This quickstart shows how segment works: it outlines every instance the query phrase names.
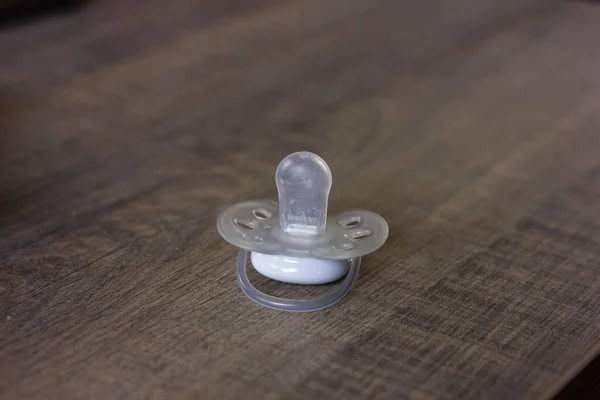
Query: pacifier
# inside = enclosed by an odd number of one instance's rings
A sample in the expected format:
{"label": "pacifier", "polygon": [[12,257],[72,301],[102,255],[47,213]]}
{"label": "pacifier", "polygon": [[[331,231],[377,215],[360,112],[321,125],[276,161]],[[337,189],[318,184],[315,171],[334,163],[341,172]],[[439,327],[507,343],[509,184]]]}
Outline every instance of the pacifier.
{"label": "pacifier", "polygon": [[[384,244],[388,236],[388,225],[382,217],[368,210],[349,210],[328,218],[327,207],[332,181],[331,171],[323,159],[311,152],[297,152],[288,156],[281,161],[276,171],[276,182],[280,203],[268,200],[255,200],[242,202],[232,205],[219,216],[217,223],[219,233],[227,241],[240,249],[237,258],[237,278],[242,291],[252,300],[261,305],[276,310],[303,312],[320,310],[336,304],[349,292],[357,278],[361,261],[361,257],[374,251]],[[260,291],[251,284],[247,275],[247,251],[251,251],[251,263],[258,272],[268,278],[286,283],[312,285],[327,284],[345,277],[340,286],[326,296],[310,299],[290,299],[271,296]]]}

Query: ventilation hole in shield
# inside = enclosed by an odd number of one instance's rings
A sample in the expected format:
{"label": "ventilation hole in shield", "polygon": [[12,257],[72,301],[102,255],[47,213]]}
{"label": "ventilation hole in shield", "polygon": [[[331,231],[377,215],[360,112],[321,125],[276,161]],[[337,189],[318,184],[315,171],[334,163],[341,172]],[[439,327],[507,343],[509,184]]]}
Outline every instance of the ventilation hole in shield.
{"label": "ventilation hole in shield", "polygon": [[262,220],[270,219],[273,215],[270,211],[260,208],[253,210],[253,214],[257,219]]}
{"label": "ventilation hole in shield", "polygon": [[346,216],[348,217],[344,217],[337,222],[343,227],[347,229],[357,227],[361,222],[361,217],[359,216]]}
{"label": "ventilation hole in shield", "polygon": [[345,236],[349,237],[352,240],[361,240],[366,238],[372,235],[373,234],[373,230],[369,229],[361,229],[357,230],[354,230],[350,232]]}
{"label": "ventilation hole in shield", "polygon": [[236,225],[244,230],[252,230],[256,229],[256,224],[251,221],[243,219],[236,218],[235,217],[234,222]]}

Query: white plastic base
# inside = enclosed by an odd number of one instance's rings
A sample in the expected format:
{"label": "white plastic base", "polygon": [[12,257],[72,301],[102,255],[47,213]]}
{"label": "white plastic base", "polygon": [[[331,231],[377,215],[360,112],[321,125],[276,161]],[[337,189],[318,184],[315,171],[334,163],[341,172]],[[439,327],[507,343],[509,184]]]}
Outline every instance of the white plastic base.
{"label": "white plastic base", "polygon": [[294,257],[278,255],[271,255],[253,252],[251,254],[251,262],[255,269],[262,275],[268,278],[287,283],[312,285],[329,283],[338,280],[347,274],[349,270],[350,264],[347,260],[334,260],[307,258]]}

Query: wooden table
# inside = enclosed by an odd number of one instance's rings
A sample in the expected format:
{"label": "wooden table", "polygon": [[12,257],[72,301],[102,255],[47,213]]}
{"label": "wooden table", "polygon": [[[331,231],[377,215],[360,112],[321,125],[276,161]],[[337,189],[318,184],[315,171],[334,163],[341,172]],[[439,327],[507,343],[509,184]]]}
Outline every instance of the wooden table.
{"label": "wooden table", "polygon": [[[230,0],[146,0],[143,5],[130,1],[94,1],[82,9],[0,31],[0,398],[5,399],[451,399],[540,399],[552,396],[600,351],[600,6],[564,1],[398,0]],[[215,224],[218,213],[236,200],[275,198],[274,169],[284,156],[300,149],[319,153],[330,165],[334,178],[329,210],[363,207],[384,215],[391,227],[388,242],[377,252],[365,258],[357,286],[342,303],[329,311],[293,315],[259,308],[239,291],[234,272],[236,249],[219,238]],[[282,296],[315,296],[332,287],[292,287],[252,275],[259,288]]]}

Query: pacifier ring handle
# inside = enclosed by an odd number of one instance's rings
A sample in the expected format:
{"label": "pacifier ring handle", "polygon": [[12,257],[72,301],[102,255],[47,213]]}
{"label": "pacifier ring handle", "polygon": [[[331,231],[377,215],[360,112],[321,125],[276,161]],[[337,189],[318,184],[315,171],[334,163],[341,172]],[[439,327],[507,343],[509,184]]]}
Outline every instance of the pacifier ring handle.
{"label": "pacifier ring handle", "polygon": [[265,294],[257,289],[250,283],[247,273],[247,250],[241,248],[238,253],[237,266],[236,266],[238,282],[243,292],[253,301],[262,306],[279,311],[300,312],[309,312],[322,310],[336,304],[341,301],[350,290],[357,279],[361,262],[361,257],[357,257],[350,259],[350,264],[349,271],[345,278],[337,289],[333,292],[324,296],[311,299],[293,299],[281,298]]}

